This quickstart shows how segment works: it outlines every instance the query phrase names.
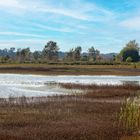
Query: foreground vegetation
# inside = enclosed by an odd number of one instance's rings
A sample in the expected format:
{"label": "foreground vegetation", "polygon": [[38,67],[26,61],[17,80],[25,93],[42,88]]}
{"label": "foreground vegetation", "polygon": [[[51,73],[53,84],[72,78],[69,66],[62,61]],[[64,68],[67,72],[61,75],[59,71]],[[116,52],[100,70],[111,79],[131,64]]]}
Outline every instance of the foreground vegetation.
{"label": "foreground vegetation", "polygon": [[29,98],[23,97],[17,98],[9,97],[9,99],[0,99],[0,139],[3,140],[37,140],[35,139],[42,140],[119,140],[124,135],[128,135],[129,133],[123,125],[119,124],[119,119],[118,115],[123,102],[125,98],[130,97],[136,97],[140,89],[140,86],[136,85],[110,86],[85,85],[71,84],[58,84],[64,88],[71,89],[75,91],[74,89],[82,89],[81,95],[74,92],[74,94],[67,96],[40,97],[36,98]]}

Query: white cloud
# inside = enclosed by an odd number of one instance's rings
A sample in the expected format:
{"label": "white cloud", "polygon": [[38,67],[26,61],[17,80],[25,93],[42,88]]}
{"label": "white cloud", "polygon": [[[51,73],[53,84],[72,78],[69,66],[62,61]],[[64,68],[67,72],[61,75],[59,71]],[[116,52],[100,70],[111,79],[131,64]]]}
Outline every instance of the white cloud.
{"label": "white cloud", "polygon": [[83,13],[77,12],[76,13],[75,9],[66,9],[63,7],[60,8],[53,5],[49,5],[46,3],[42,3],[42,1],[37,1],[39,2],[33,1],[26,1],[28,0],[23,1],[17,0],[3,0],[5,1],[0,1],[0,8],[6,10],[4,9],[5,7],[9,8],[10,11],[22,12],[21,10],[23,10],[27,12],[29,11],[36,12],[50,13],[60,15],[66,16],[78,19],[87,20],[86,14],[85,16]]}
{"label": "white cloud", "polygon": [[32,51],[33,50],[38,50],[36,49],[41,50],[46,42],[45,38],[44,40],[40,39],[41,40],[37,39],[38,40],[32,39],[26,39],[28,40],[24,39],[20,39],[18,40],[10,40],[0,41],[0,49],[9,48],[13,47],[17,48],[22,47],[20,48],[30,47]]}
{"label": "white cloud", "polygon": [[62,9],[50,7],[45,7],[47,8],[44,7],[42,8],[38,8],[37,10],[42,12],[49,13],[57,14],[58,16],[58,14],[61,15],[73,18],[83,20],[89,20],[89,19],[88,15],[83,14],[85,13],[80,13],[75,11],[71,9],[71,10]]}
{"label": "white cloud", "polygon": [[3,0],[5,1],[0,1],[0,6],[7,6],[10,7],[8,6],[13,7],[16,5],[19,5],[18,1],[16,0]]}
{"label": "white cloud", "polygon": [[38,24],[31,24],[34,25],[36,27],[41,29],[55,31],[60,32],[64,32],[69,33],[73,32],[73,29],[69,28],[63,28],[65,27],[61,28],[51,27],[46,25]]}
{"label": "white cloud", "polygon": [[121,22],[120,25],[124,27],[129,29],[133,29],[140,30],[140,15],[139,17],[135,17],[127,19]]}
{"label": "white cloud", "polygon": [[46,36],[34,34],[33,34],[28,33],[30,34],[26,33],[13,32],[0,32],[0,35],[7,35],[12,36],[16,36],[29,37],[34,37],[39,38],[37,37],[42,38],[46,38]]}
{"label": "white cloud", "polygon": [[[65,46],[62,48],[66,49],[69,47],[75,46],[79,44],[85,46],[87,45],[81,42],[92,42],[91,44],[97,41],[93,39],[97,36],[111,36],[110,34],[116,29],[118,33],[118,29],[114,28],[116,25],[115,14],[111,10],[107,10],[105,7],[101,7],[95,4],[93,1],[90,3],[85,0],[59,0],[61,1],[55,0],[0,0],[0,5],[1,15],[6,12],[18,15],[19,16],[11,15],[6,15],[2,16],[2,20],[1,24],[6,28],[1,28],[0,37],[3,36],[3,39],[7,41],[0,43],[0,46],[19,46],[24,47],[28,46],[33,47],[41,46],[45,41],[37,40],[40,39],[47,39],[55,40],[61,42],[61,46]],[[47,30],[59,32],[69,33],[73,33],[66,36],[59,34],[59,36],[54,32],[47,32]],[[19,37],[23,40],[16,40],[12,41],[12,43],[8,41],[9,36],[10,36],[10,39],[15,39]],[[114,40],[109,38],[110,39],[105,39],[109,42],[109,40]],[[5,21],[5,16],[9,19]],[[103,34],[103,32],[108,32],[108,34],[106,33]],[[100,43],[102,38],[99,38]],[[37,39],[36,41],[31,39]],[[69,40],[69,43],[65,42]],[[99,46],[104,46],[103,44]],[[40,35],[45,34],[47,35]],[[100,22],[98,23],[95,22]]]}
{"label": "white cloud", "polygon": [[[25,8],[21,3],[19,0],[1,0],[0,3],[0,8],[8,7],[11,8],[19,8],[17,9]],[[7,10],[7,9],[6,8],[6,10]]]}
{"label": "white cloud", "polygon": [[96,5],[93,3],[84,2],[80,1],[75,3],[76,0],[72,0],[71,2],[72,4],[70,6],[68,5],[59,6],[49,5],[46,3],[47,4],[42,4],[40,3],[36,5],[38,6],[34,6],[34,11],[42,12],[47,13],[51,13],[57,15],[59,15],[72,18],[80,20],[91,21],[105,21],[105,20],[114,16],[113,12],[110,11],[102,7],[100,7]]}
{"label": "white cloud", "polygon": [[[3,0],[5,1],[0,1],[0,8],[6,7],[11,8],[8,10],[12,10],[15,11],[16,14],[25,11],[23,12],[28,12],[30,15],[29,11],[31,11],[33,13],[50,13],[55,15],[59,15],[76,19],[81,20],[94,21],[99,20],[97,21],[103,20],[109,17],[113,16],[113,14],[111,11],[107,10],[104,8],[98,6],[93,3],[84,2],[80,0],[73,0],[71,1],[71,5],[61,4],[63,5],[56,5],[53,3],[50,4],[48,0],[45,1],[41,0],[34,0],[36,1],[29,0],[31,1],[23,0],[25,1],[19,0]],[[61,2],[62,3],[65,1]]]}
{"label": "white cloud", "polygon": [[15,44],[14,43],[6,42],[0,42],[0,49],[5,48],[9,48],[14,46]]}

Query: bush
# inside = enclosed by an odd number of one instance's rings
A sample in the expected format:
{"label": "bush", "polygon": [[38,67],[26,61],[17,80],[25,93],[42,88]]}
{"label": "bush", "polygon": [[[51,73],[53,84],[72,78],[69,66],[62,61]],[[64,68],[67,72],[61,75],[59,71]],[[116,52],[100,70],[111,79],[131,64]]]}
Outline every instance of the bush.
{"label": "bush", "polygon": [[129,56],[126,60],[126,62],[132,62],[134,60],[130,57]]}
{"label": "bush", "polygon": [[127,58],[130,57],[131,57],[133,62],[138,62],[139,60],[139,44],[134,40],[132,41],[130,41],[127,45],[126,43],[126,47],[121,50],[120,55],[121,57],[122,55],[123,61],[127,61]]}

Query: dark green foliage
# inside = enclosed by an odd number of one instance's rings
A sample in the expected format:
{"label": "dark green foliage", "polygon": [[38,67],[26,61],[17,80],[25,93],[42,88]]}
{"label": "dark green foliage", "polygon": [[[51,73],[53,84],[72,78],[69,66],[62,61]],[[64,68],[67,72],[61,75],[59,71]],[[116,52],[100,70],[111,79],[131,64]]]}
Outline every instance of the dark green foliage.
{"label": "dark green foliage", "polygon": [[139,44],[135,42],[137,41],[134,40],[132,41],[130,41],[127,45],[126,43],[126,47],[122,49],[121,53],[120,54],[122,57],[124,62],[125,60],[126,62],[127,58],[131,57],[132,58],[132,62],[138,62],[139,60]]}

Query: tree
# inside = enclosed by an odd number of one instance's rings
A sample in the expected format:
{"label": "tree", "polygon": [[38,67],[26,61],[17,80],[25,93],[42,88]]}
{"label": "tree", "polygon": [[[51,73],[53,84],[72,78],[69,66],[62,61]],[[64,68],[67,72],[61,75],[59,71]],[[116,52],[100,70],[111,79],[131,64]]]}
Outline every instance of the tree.
{"label": "tree", "polygon": [[21,61],[21,48],[18,48],[16,54],[17,60],[20,61]]}
{"label": "tree", "polygon": [[8,56],[2,56],[0,60],[1,60],[2,63],[5,63],[9,61],[10,59],[11,58],[7,55]]}
{"label": "tree", "polygon": [[95,61],[97,57],[98,55],[99,57],[100,51],[96,49],[92,46],[92,47],[88,49],[88,53],[89,61]]}
{"label": "tree", "polygon": [[30,59],[30,49],[28,48],[24,48],[26,49],[22,49],[21,52],[21,56],[24,62],[25,61]]}
{"label": "tree", "polygon": [[83,54],[81,60],[82,61],[83,61],[87,62],[88,60],[88,56],[85,54]]}
{"label": "tree", "polygon": [[58,60],[58,56],[59,46],[58,48],[57,42],[51,41],[49,41],[45,46],[43,50],[43,56],[47,58],[47,60],[51,61],[55,61]]}
{"label": "tree", "polygon": [[122,62],[123,60],[123,59],[122,55],[118,54],[117,56],[116,54],[115,61],[118,62]]}
{"label": "tree", "polygon": [[126,61],[128,57],[131,57],[133,62],[135,62],[139,61],[139,44],[134,40],[130,41],[126,44],[126,48],[125,46],[121,51],[120,54],[122,57],[124,62],[125,61]]}
{"label": "tree", "polygon": [[66,57],[65,55],[66,60],[71,61],[75,60],[74,59],[74,49],[70,49],[70,51],[66,53]]}
{"label": "tree", "polygon": [[34,51],[33,53],[33,57],[35,60],[39,60],[37,59],[41,58],[41,52],[39,51]]}
{"label": "tree", "polygon": [[9,52],[12,53],[14,53],[15,49],[13,46],[12,48],[10,48]]}
{"label": "tree", "polygon": [[81,54],[82,50],[81,46],[79,46],[75,48],[74,53],[74,60],[76,61],[80,61],[81,57]]}
{"label": "tree", "polygon": [[21,62],[25,62],[25,61],[30,59],[30,53],[31,55],[30,48],[26,48],[22,49],[20,48],[18,49],[16,54],[19,61]]}

